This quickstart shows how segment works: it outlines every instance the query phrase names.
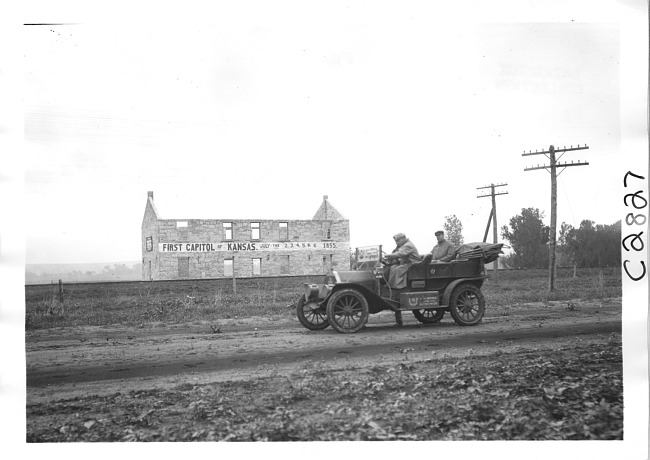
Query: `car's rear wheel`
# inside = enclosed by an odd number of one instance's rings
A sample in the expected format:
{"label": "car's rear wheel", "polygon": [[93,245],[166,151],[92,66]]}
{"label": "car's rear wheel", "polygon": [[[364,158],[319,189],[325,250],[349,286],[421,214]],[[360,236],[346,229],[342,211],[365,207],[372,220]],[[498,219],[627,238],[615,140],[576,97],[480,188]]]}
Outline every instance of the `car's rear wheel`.
{"label": "car's rear wheel", "polygon": [[445,313],[443,309],[431,308],[427,309],[412,310],[413,314],[418,321],[424,324],[432,324],[437,323],[441,321]]}
{"label": "car's rear wheel", "polygon": [[339,332],[346,333],[353,333],[359,330],[366,324],[369,314],[368,302],[362,293],[355,289],[342,289],[332,294],[327,306],[327,317],[330,325]]}
{"label": "car's rear wheel", "polygon": [[485,311],[485,300],[484,296],[478,287],[468,283],[462,283],[453,290],[449,300],[450,313],[456,323],[462,326],[471,326],[480,323]]}
{"label": "car's rear wheel", "polygon": [[327,314],[325,308],[321,306],[316,302],[312,301],[305,301],[305,297],[301,296],[297,304],[297,317],[302,325],[311,330],[323,330],[329,326],[329,322],[327,318]]}

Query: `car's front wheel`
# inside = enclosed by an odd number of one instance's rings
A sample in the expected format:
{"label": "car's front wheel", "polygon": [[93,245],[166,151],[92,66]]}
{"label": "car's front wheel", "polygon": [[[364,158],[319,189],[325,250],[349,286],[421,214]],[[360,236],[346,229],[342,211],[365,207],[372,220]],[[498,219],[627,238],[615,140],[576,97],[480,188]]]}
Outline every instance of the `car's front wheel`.
{"label": "car's front wheel", "polygon": [[366,324],[369,314],[368,302],[362,293],[355,289],[349,288],[347,289],[342,289],[333,293],[327,305],[327,317],[330,325],[339,332],[346,333],[353,333],[359,330]]}

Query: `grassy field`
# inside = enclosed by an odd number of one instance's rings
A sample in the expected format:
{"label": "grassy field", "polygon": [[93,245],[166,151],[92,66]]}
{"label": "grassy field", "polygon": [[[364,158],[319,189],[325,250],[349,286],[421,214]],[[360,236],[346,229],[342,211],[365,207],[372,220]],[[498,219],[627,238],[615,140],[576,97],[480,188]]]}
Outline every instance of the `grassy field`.
{"label": "grassy field", "polygon": [[[293,305],[306,282],[319,283],[323,281],[323,276],[237,279],[235,296],[231,279],[210,280],[64,284],[64,302],[58,300],[58,285],[30,285],[25,287],[25,325],[27,330],[71,326],[102,326],[114,324],[128,324],[137,325],[154,322],[170,324],[203,320],[270,315],[291,316],[295,314]],[[554,293],[548,291],[548,270],[516,270],[499,272],[497,280],[493,277],[485,282],[483,289],[489,309],[498,306],[509,306],[530,302],[621,297],[621,268],[579,269],[575,278],[572,269],[558,269]]]}

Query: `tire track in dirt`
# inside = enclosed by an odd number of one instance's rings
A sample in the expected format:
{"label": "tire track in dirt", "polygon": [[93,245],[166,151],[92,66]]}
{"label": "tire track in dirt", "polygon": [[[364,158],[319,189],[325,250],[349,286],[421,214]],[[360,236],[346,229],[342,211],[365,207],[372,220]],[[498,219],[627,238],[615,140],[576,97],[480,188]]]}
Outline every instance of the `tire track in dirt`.
{"label": "tire track in dirt", "polygon": [[412,329],[423,333],[412,333],[409,327],[389,330],[393,331],[408,330],[408,338],[396,334],[393,339],[378,343],[375,334],[386,334],[387,326],[369,327],[352,336],[336,335],[341,340],[330,340],[330,346],[323,348],[320,341],[300,343],[299,349],[288,349],[281,343],[274,345],[270,340],[267,348],[252,351],[236,350],[221,355],[218,349],[199,354],[195,352],[161,362],[141,359],[132,359],[127,362],[116,362],[99,365],[92,363],[82,363],[45,369],[34,367],[27,370],[26,383],[28,388],[39,388],[54,385],[110,381],[148,377],[157,377],[199,373],[224,372],[258,367],[264,365],[287,364],[313,360],[338,361],[353,355],[356,359],[367,357],[374,359],[384,354],[395,353],[395,350],[430,350],[434,348],[439,351],[449,350],[493,348],[495,352],[503,342],[515,342],[523,344],[535,342],[551,342],[559,338],[602,334],[621,333],[621,320],[612,318],[605,321],[581,324],[562,324],[549,327],[541,325],[485,331],[472,330],[471,333],[450,335],[430,335],[430,328],[416,326]]}

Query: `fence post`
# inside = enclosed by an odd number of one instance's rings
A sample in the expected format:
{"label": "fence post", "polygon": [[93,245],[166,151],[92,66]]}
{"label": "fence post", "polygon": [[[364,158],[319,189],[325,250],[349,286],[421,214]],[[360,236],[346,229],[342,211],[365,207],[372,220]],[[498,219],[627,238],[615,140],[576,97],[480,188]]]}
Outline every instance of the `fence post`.
{"label": "fence post", "polygon": [[62,303],[63,303],[64,299],[63,294],[63,288],[62,281],[63,280],[59,279],[59,302]]}

